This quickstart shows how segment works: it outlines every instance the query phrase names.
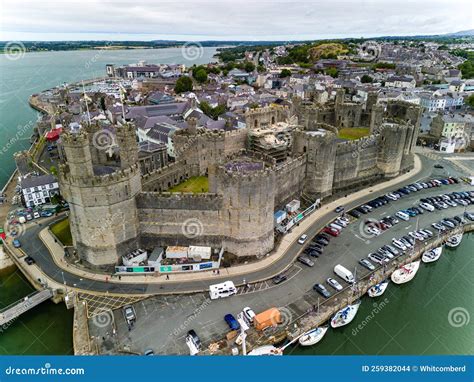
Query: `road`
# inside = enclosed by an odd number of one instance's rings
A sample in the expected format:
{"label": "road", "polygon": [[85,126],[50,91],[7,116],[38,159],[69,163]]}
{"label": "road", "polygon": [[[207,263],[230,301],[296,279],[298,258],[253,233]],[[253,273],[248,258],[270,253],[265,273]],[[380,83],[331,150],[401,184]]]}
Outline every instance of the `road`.
{"label": "road", "polygon": [[[126,345],[138,352],[151,348],[157,353],[168,354],[187,354],[187,348],[183,340],[187,331],[194,328],[205,344],[212,340],[223,337],[229,329],[222,317],[228,313],[236,314],[248,305],[258,312],[273,307],[286,307],[288,312],[293,316],[301,314],[318,302],[318,295],[311,290],[315,282],[324,283],[328,277],[334,277],[333,270],[334,265],[340,263],[352,270],[356,268],[358,276],[368,272],[358,265],[358,260],[385,244],[389,244],[392,238],[401,236],[414,229],[417,224],[421,228],[430,228],[431,223],[438,221],[442,218],[464,213],[465,207],[450,207],[449,209],[423,214],[406,222],[402,221],[378,237],[364,237],[360,219],[352,223],[336,238],[332,239],[321,257],[315,260],[315,267],[310,268],[297,264],[293,265],[289,272],[289,280],[277,286],[267,282],[261,283],[247,291],[239,291],[238,295],[231,298],[209,302],[207,294],[203,293],[181,296],[156,296],[135,304],[138,320],[135,328],[129,332],[119,310],[114,311],[118,332],[115,342],[121,346]],[[458,190],[472,190],[472,186],[463,183],[422,190],[364,215],[364,219],[378,219],[419,203],[420,198]],[[457,175],[457,170],[447,162],[444,169],[438,170],[428,167],[418,178],[445,176],[448,171],[452,175]],[[296,244],[287,258],[294,256],[301,247]],[[90,327],[92,336],[96,329],[92,320]],[[309,233],[314,234],[319,225],[314,225]],[[474,207],[470,206],[468,210],[474,213]]]}
{"label": "road", "polygon": [[[216,283],[219,279],[202,281],[198,280],[177,283],[161,284],[131,283],[110,283],[103,281],[86,279],[72,273],[68,273],[56,265],[42,241],[38,238],[38,234],[45,227],[39,224],[27,230],[22,237],[23,250],[29,255],[33,257],[44,273],[57,282],[89,291],[129,294],[167,294],[183,292],[207,290],[210,284]],[[292,246],[287,253],[268,267],[245,275],[246,282],[251,283],[255,281],[268,279],[288,267],[301,251],[301,246]],[[421,156],[423,169],[405,183],[411,183],[418,180],[433,177],[441,177],[450,174],[458,174],[458,170],[450,161],[444,161],[444,169],[434,169],[432,160]],[[322,218],[315,222],[307,232],[311,236],[315,234],[325,225],[328,220],[337,216],[333,211],[329,211]],[[345,205],[346,210],[366,202],[394,188],[390,187],[379,192],[365,196]],[[237,284],[242,284],[243,278],[241,276],[226,278]]]}

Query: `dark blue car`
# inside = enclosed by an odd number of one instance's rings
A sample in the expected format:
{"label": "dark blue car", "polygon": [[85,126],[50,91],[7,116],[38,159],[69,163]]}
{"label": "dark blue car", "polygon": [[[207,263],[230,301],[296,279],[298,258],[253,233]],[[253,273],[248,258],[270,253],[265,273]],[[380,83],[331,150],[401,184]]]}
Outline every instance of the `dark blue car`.
{"label": "dark blue car", "polygon": [[240,329],[240,325],[233,315],[231,314],[226,314],[224,317],[224,319],[232,331],[233,330],[238,330]]}

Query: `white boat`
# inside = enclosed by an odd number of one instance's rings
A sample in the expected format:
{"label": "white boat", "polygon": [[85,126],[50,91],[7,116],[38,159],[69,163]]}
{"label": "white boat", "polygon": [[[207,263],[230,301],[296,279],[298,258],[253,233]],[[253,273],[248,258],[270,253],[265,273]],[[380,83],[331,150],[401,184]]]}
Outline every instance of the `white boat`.
{"label": "white boat", "polygon": [[463,237],[463,233],[462,233],[451,236],[447,239],[446,244],[447,247],[455,248],[456,247],[461,243]]}
{"label": "white boat", "polygon": [[414,261],[416,262],[409,263],[394,271],[391,276],[391,280],[396,284],[400,284],[405,283],[413,279],[416,274],[418,270],[420,265],[420,261]]}
{"label": "white boat", "polygon": [[247,354],[250,356],[263,356],[267,355],[270,356],[279,356],[283,355],[283,352],[278,348],[272,345],[266,345],[254,349]]}
{"label": "white boat", "polygon": [[371,287],[368,291],[369,298],[370,297],[376,297],[380,296],[384,293],[388,286],[389,282],[388,280],[385,280]]}
{"label": "white boat", "polygon": [[311,346],[317,343],[323,338],[327,331],[329,327],[327,326],[321,326],[323,327],[318,327],[314,329],[303,334],[299,339],[299,341],[300,345],[305,346]]}
{"label": "white boat", "polygon": [[437,261],[440,257],[442,252],[442,246],[441,246],[432,250],[424,252],[422,256],[422,261],[425,263],[429,263]]}
{"label": "white boat", "polygon": [[331,327],[335,328],[343,326],[349,324],[354,318],[358,310],[361,303],[360,301],[359,301],[355,303],[347,306],[336,313],[333,317],[331,321]]}

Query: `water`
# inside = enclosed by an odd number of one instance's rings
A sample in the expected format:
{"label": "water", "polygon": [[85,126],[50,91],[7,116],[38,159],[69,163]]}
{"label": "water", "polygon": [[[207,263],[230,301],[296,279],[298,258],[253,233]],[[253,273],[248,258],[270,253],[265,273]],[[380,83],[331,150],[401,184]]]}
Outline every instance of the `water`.
{"label": "water", "polygon": [[444,249],[441,257],[437,262],[430,264],[421,264],[419,271],[411,282],[401,285],[390,284],[384,295],[374,299],[364,297],[356,317],[352,323],[342,328],[330,329],[321,342],[311,347],[294,346],[286,352],[295,355],[347,355],[351,354],[388,355],[406,354],[421,355],[444,354],[474,354],[474,332],[472,328],[474,316],[474,299],[472,281],[474,270],[474,232],[464,236],[461,246],[454,250]]}
{"label": "water", "polygon": [[[198,57],[191,61],[184,58],[180,47],[154,50],[94,51],[79,51],[28,53],[15,60],[9,60],[4,54],[0,56],[0,191],[8,180],[15,166],[12,154],[18,150],[27,149],[30,145],[29,141],[38,113],[29,107],[28,100],[30,95],[61,84],[105,76],[105,65],[109,63],[119,65],[135,63],[143,59],[149,63],[182,63],[188,66],[205,63],[212,61],[217,48],[203,48],[201,55],[199,51],[188,52],[188,57]],[[21,316],[7,328],[0,328],[0,354],[72,354],[72,322],[73,312],[66,310],[65,305],[46,302]],[[31,293],[33,288],[15,267],[0,272],[0,309]]]}
{"label": "water", "polygon": [[17,60],[11,60],[5,55],[0,55],[0,190],[7,181],[15,167],[12,155],[15,152],[29,147],[29,139],[35,123],[38,113],[29,107],[28,100],[30,95],[61,84],[105,76],[105,64],[112,63],[118,65],[136,63],[141,60],[151,63],[181,63],[190,66],[210,62],[216,52],[216,48],[204,48],[200,51],[190,51],[186,56],[196,60],[188,60],[183,56],[181,48],[149,49],[106,51],[74,51],[29,53],[17,56]]}
{"label": "water", "polygon": [[[0,355],[16,354],[21,355],[56,355],[73,354],[72,334],[73,318],[73,310],[67,310],[63,303],[55,304],[51,301],[47,301],[22,315],[12,322],[0,327]],[[33,288],[19,270],[14,266],[0,272],[0,309],[16,301],[33,292]]]}

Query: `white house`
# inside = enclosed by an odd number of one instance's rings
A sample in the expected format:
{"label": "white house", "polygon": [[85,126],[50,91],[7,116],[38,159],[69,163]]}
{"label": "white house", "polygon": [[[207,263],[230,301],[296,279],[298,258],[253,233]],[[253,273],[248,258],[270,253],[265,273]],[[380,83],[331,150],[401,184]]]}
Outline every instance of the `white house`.
{"label": "white house", "polygon": [[20,179],[20,183],[23,200],[26,207],[33,207],[45,204],[50,203],[53,196],[59,194],[59,187],[57,179],[51,175],[40,175],[42,176],[25,177]]}

